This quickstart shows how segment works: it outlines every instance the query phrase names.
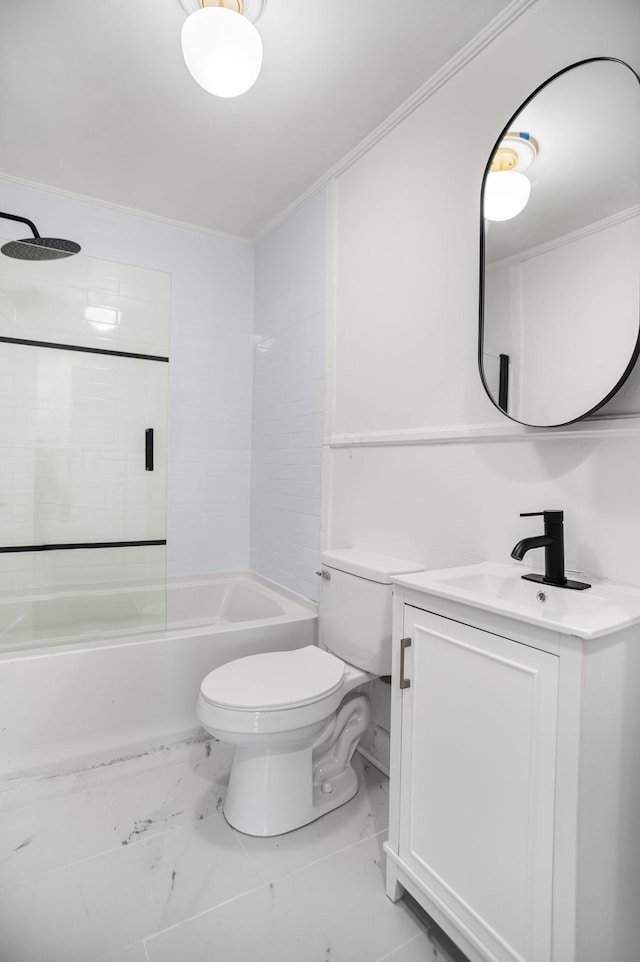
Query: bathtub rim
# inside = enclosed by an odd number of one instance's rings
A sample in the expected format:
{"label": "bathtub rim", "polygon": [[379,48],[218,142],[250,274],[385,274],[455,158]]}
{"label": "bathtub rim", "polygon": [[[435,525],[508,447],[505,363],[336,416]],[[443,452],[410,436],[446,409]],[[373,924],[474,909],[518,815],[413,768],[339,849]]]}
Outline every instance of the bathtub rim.
{"label": "bathtub rim", "polygon": [[262,625],[275,626],[292,622],[313,620],[318,618],[318,604],[248,569],[207,574],[173,576],[167,579],[167,591],[182,585],[196,587],[227,581],[241,581],[261,588],[281,602],[284,601],[285,612],[278,616],[217,624],[208,624],[175,626],[125,634],[120,632],[111,634],[107,631],[102,635],[87,639],[60,643],[54,642],[29,644],[19,648],[0,649],[0,663],[22,659],[50,657],[75,653],[82,654],[117,647],[154,644],[160,640],[175,641],[181,638],[191,638],[209,634],[228,633]]}

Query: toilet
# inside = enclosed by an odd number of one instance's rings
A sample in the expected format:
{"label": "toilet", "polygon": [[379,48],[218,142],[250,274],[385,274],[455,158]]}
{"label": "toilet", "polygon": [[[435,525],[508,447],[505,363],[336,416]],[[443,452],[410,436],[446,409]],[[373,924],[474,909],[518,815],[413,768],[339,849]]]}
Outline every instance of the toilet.
{"label": "toilet", "polygon": [[391,674],[392,576],[423,569],[417,564],[353,549],[342,549],[323,552],[319,612],[319,645],[252,655],[229,662],[208,674],[202,682],[197,704],[197,716],[204,729],[219,740],[236,746],[223,813],[231,826],[248,835],[271,836],[289,832],[316,819],[350,800],[358,791],[358,781],[351,760],[359,739],[371,720],[368,697],[357,689],[374,678]]}

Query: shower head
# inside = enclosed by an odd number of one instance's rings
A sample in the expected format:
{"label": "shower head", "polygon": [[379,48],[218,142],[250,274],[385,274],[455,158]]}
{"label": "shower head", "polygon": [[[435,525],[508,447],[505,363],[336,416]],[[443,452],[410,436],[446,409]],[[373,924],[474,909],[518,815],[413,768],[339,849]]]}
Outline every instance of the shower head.
{"label": "shower head", "polygon": [[8,242],[3,245],[0,250],[5,255],[13,258],[25,260],[53,260],[68,257],[79,252],[82,248],[75,242],[57,238],[42,238],[33,222],[25,218],[6,213],[0,211],[0,218],[11,220],[26,224],[32,231],[34,237]]}
{"label": "shower head", "polygon": [[63,239],[38,237],[8,242],[0,248],[1,252],[7,256],[18,259],[35,261],[59,259],[71,256],[79,252],[82,248],[75,242]]}

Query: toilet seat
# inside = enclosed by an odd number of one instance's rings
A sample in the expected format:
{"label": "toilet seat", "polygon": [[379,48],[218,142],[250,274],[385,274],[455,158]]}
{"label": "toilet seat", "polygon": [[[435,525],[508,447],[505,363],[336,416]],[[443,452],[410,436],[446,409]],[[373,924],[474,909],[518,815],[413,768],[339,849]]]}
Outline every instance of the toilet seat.
{"label": "toilet seat", "polygon": [[238,659],[221,666],[206,676],[201,685],[201,696],[210,706],[237,711],[281,711],[311,705],[327,698],[342,688],[346,664],[332,654],[313,645],[298,649],[257,654]]}

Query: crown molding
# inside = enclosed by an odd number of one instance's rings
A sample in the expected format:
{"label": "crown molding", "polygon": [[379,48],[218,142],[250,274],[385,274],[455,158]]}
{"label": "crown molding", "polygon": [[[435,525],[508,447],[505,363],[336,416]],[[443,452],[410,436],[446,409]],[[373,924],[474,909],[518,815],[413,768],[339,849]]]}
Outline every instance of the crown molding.
{"label": "crown molding", "polygon": [[253,242],[250,238],[225,233],[190,223],[184,222],[123,205],[33,181],[15,176],[0,169],[0,180],[30,189],[39,190],[57,197],[114,211],[135,217],[156,222],[167,226],[199,233],[219,239],[238,242],[252,246]]}
{"label": "crown molding", "polygon": [[254,241],[259,241],[274,231],[312,196],[328,183],[343,173],[363,156],[414,111],[432,96],[446,83],[465,67],[532,6],[538,0],[513,0],[449,60],[354,148],[332,167],[302,194],[282,211],[258,233]]}
{"label": "crown molding", "polygon": [[616,226],[627,221],[640,217],[640,205],[635,205],[626,210],[614,214],[568,233],[552,239],[536,246],[501,259],[487,264],[487,268],[500,268],[519,264],[527,260],[532,259],[552,251],[569,245],[592,235]]}

